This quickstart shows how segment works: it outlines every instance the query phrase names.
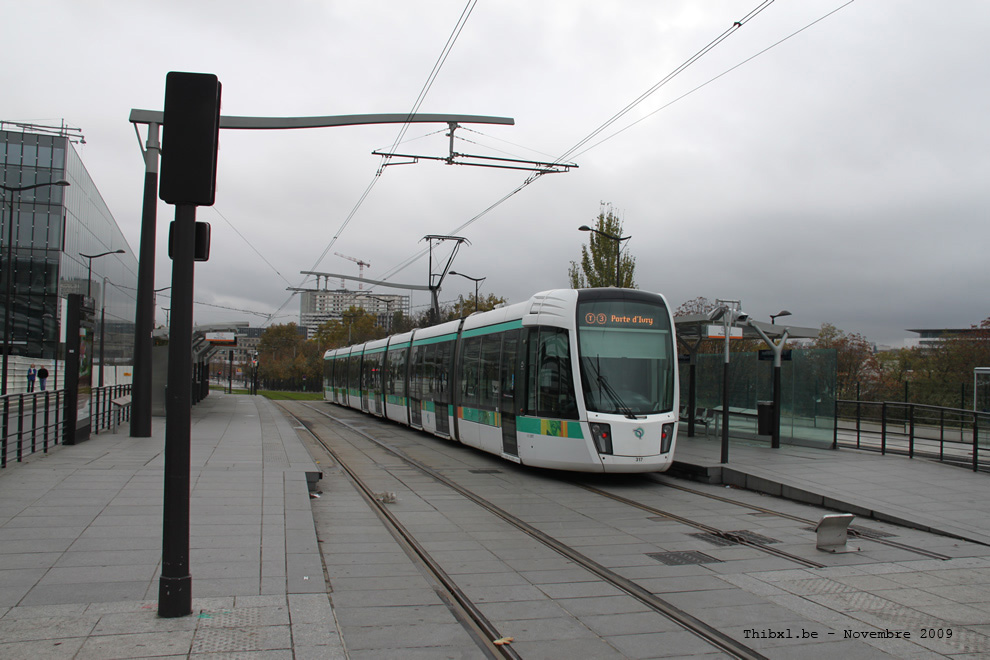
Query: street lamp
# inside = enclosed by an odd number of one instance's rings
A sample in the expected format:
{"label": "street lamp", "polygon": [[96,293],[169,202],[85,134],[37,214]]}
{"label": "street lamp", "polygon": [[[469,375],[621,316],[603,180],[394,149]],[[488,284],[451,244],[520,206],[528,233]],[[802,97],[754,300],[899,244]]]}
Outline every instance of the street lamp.
{"label": "street lamp", "polygon": [[80,256],[88,259],[88,267],[87,290],[87,297],[91,297],[91,288],[92,260],[98,258],[112,254],[121,254],[125,253],[125,249],[118,249],[93,255],[90,255],[79,253]]}
{"label": "street lamp", "polygon": [[454,271],[450,271],[449,274],[454,275],[460,276],[470,280],[474,281],[475,285],[475,311],[478,311],[479,307],[478,297],[479,293],[479,284],[485,280],[486,280],[486,277],[479,278],[475,278],[459,272]]}
{"label": "street lamp", "polygon": [[790,316],[792,313],[786,310],[782,310],[776,314],[771,314],[770,316],[772,325],[774,324],[775,318],[780,317],[786,316]]}
{"label": "street lamp", "polygon": [[729,443],[729,375],[730,353],[729,347],[731,328],[736,322],[747,322],[750,316],[740,310],[741,305],[740,301],[718,300],[719,306],[709,313],[709,321],[721,321],[723,326],[724,340],[724,353],[722,399],[722,419],[721,452],[720,462],[723,464],[728,463]]}
{"label": "street lamp", "polygon": [[615,286],[620,287],[621,278],[620,276],[621,254],[621,245],[622,241],[629,240],[631,236],[622,237],[616,236],[610,234],[590,227],[586,225],[583,225],[578,228],[581,231],[590,231],[612,240],[616,242],[616,277]]}
{"label": "street lamp", "polygon": [[392,321],[391,316],[390,307],[392,300],[378,297],[369,294],[365,294],[365,297],[374,300],[384,303],[386,307],[386,335],[391,334],[391,323]]}
{"label": "street lamp", "polygon": [[108,283],[112,284],[105,275],[103,278],[103,284],[101,306],[100,329],[99,356],[100,361],[98,381],[98,387],[102,388],[104,385],[104,347],[105,343],[104,339],[105,335],[105,301]]}
{"label": "street lamp", "polygon": [[61,180],[54,182],[40,183],[24,186],[7,186],[0,183],[0,188],[8,194],[9,207],[6,258],[4,267],[6,280],[5,292],[4,341],[2,363],[2,382],[0,382],[0,395],[5,395],[7,391],[8,357],[11,349],[12,337],[12,308],[13,248],[14,202],[16,197],[11,193],[18,193],[28,190],[50,186],[56,186],[65,187],[70,185],[68,181]]}

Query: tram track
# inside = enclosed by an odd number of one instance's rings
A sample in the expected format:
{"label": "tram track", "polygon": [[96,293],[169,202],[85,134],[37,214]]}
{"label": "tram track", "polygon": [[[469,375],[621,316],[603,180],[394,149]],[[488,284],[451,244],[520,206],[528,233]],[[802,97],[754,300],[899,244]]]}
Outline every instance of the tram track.
{"label": "tram track", "polygon": [[[491,657],[512,660],[520,660],[521,656],[508,643],[496,644],[496,640],[503,640],[503,636],[492,623],[464,593],[440,565],[388,508],[385,503],[334,449],[328,445],[312,427],[311,423],[300,418],[282,405],[282,410],[306,430],[309,434],[327,453],[347,476],[366,502],[377,514],[406,552],[415,561],[438,583],[438,594],[454,615],[466,628],[479,647]],[[359,430],[350,429],[363,435]]]}
{"label": "tram track", "polygon": [[[437,471],[346,421],[314,406],[300,403],[299,405],[344,427],[402,460],[406,464],[436,480],[577,565],[672,621],[720,651],[737,659],[766,660],[766,656],[694,616],[631,580],[622,576],[580,552],[457,483]],[[375,496],[372,490],[354,473],[313,429],[311,424],[282,406],[284,410],[302,425],[325,449],[359,488],[366,499],[370,501],[421,560],[444,586],[472,622],[491,639],[497,639],[501,636],[495,628],[412,536]],[[493,646],[497,657],[518,657],[510,646]]]}
{"label": "tram track", "polygon": [[[674,483],[668,478],[652,476],[652,480],[666,487],[709,499],[738,506],[760,513],[790,520],[812,527],[817,525],[816,521],[799,516],[709,493]],[[848,535],[862,540],[866,540],[889,547],[913,553],[930,559],[951,560],[950,556],[885,538],[873,530],[849,526]],[[736,542],[745,542],[745,538]],[[763,549],[769,549],[765,545]]]}
{"label": "tram track", "polygon": [[593,493],[639,509],[657,516],[663,517],[700,530],[706,533],[733,543],[753,548],[765,553],[797,563],[810,568],[824,568],[828,565],[772,547],[767,544],[756,541],[741,534],[722,530],[707,524],[649,505],[576,481],[570,481],[571,484]]}

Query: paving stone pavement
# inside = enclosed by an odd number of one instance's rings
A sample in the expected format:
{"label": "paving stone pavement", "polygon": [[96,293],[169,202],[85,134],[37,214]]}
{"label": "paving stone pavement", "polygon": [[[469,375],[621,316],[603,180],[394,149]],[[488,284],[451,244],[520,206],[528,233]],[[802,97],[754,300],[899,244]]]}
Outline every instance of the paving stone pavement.
{"label": "paving stone pavement", "polygon": [[[275,659],[417,657],[477,657],[478,653],[436,596],[346,484],[327,478],[319,512],[333,523],[334,537],[322,540],[332,583],[327,585],[306,475],[319,470],[290,421],[266,398],[213,393],[193,408],[190,553],[194,613],[169,620],[156,614],[161,555],[164,418],[155,418],[152,438],[129,438],[127,425],[71,447],[58,447],[0,470],[0,658],[188,658],[251,657]],[[725,575],[691,573],[643,582],[726,626],[744,614],[758,619],[831,621],[847,608],[860,613],[857,620],[916,629],[934,620],[965,622],[952,646],[934,642],[931,657],[975,658],[986,649],[988,560],[977,556],[946,563],[918,561],[884,564],[885,575],[843,566],[815,571],[761,570]],[[988,476],[919,459],[789,446],[774,451],[760,444],[733,440],[729,464],[720,466],[718,440],[680,436],[677,462],[684,469],[732,484],[990,543],[990,519],[984,514],[990,491]],[[545,563],[560,560],[501,544],[505,565],[490,569],[480,566],[478,547],[459,546],[438,533],[431,549],[452,563],[459,578],[487,612],[520,633],[520,647],[533,657],[651,657],[661,649],[679,648],[673,635],[655,615],[608,608],[622,597],[590,591],[580,575],[544,575]],[[851,657],[905,657],[919,647],[868,648],[843,641],[829,648]],[[592,632],[612,640],[608,647],[590,633],[561,628],[560,607],[572,614],[588,614]],[[773,657],[793,656],[799,648],[789,646]],[[386,565],[370,561],[372,553],[392,562]],[[809,654],[825,651],[821,645],[807,647]]]}
{"label": "paving stone pavement", "polygon": [[157,613],[162,537],[164,418],[154,418],[152,438],[130,438],[126,423],[114,433],[102,433],[72,447],[55,447],[47,454],[36,454],[0,472],[0,659],[188,657],[345,658],[322,567],[310,503],[306,474],[319,471],[288,420],[264,397],[232,396],[215,392],[193,407],[191,437],[190,564],[193,614],[184,617],[160,618]]}

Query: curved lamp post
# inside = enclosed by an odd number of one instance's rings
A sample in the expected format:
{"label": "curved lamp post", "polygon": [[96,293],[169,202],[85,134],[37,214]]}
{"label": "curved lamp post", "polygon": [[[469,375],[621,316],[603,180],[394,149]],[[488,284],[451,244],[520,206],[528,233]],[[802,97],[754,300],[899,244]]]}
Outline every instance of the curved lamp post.
{"label": "curved lamp post", "polygon": [[475,311],[478,311],[479,307],[478,294],[479,296],[479,283],[487,279],[486,277],[479,278],[475,278],[455,271],[451,271],[447,274],[460,276],[473,281],[475,284]]}
{"label": "curved lamp post", "polygon": [[774,324],[776,318],[780,317],[789,316],[793,314],[787,310],[782,310],[776,314],[769,315],[771,319],[771,324]]}
{"label": "curved lamp post", "polygon": [[723,326],[724,340],[724,353],[722,387],[722,411],[721,448],[720,463],[724,464],[729,462],[729,375],[730,353],[730,340],[731,328],[737,323],[746,323],[749,319],[749,315],[741,311],[741,301],[717,300],[718,306],[708,314],[711,322],[721,321]]}
{"label": "curved lamp post", "polygon": [[54,182],[40,183],[24,186],[8,186],[0,184],[0,189],[4,190],[8,197],[9,205],[8,225],[6,255],[4,267],[6,280],[5,292],[4,335],[4,341],[2,361],[2,375],[0,375],[0,395],[5,395],[7,391],[8,359],[11,348],[12,336],[12,289],[13,267],[13,236],[14,214],[15,193],[38,188],[52,186],[65,187],[71,185],[68,181],[60,180]]}
{"label": "curved lamp post", "polygon": [[92,261],[97,258],[103,257],[112,254],[122,254],[126,252],[124,249],[116,249],[118,250],[107,251],[102,253],[91,255],[80,253],[78,255],[87,259],[88,259],[87,297],[91,297],[92,267]]}
{"label": "curved lamp post", "polygon": [[581,231],[593,232],[616,242],[616,272],[615,287],[620,287],[621,244],[622,242],[631,238],[631,236],[622,237],[613,235],[590,227],[586,225],[583,225],[578,228]]}

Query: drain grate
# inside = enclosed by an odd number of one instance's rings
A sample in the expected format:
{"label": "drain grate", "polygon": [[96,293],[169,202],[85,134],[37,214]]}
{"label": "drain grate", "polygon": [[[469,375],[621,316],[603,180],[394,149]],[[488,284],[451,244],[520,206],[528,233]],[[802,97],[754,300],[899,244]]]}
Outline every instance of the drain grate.
{"label": "drain grate", "polygon": [[669,566],[689,565],[713,563],[722,563],[720,560],[700,552],[694,551],[682,551],[678,552],[647,553],[647,556]]}
{"label": "drain grate", "polygon": [[501,474],[503,470],[496,468],[482,468],[478,469],[473,469],[467,470],[471,473],[478,474]]}
{"label": "drain grate", "polygon": [[736,545],[736,542],[722,537],[712,533],[691,533],[690,536],[703,540],[719,547],[724,547]]}
{"label": "drain grate", "polygon": [[726,534],[736,536],[752,543],[767,545],[778,543],[781,541],[747,530],[737,530],[726,532]]}

